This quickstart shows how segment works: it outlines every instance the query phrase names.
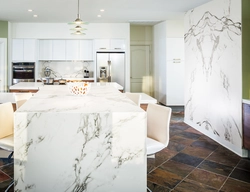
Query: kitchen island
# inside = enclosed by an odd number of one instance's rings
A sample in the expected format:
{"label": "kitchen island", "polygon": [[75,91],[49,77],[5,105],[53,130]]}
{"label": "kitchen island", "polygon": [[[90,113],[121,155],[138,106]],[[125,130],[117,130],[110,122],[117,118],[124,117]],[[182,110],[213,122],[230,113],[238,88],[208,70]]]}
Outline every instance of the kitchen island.
{"label": "kitchen island", "polygon": [[15,113],[15,140],[14,167],[15,191],[60,192],[66,191],[93,192],[118,192],[129,191],[146,192],[146,153],[145,149],[146,127],[146,112],[141,109],[113,86],[109,84],[91,84],[88,94],[83,96],[70,95],[67,85],[62,85],[44,86],[30,99],[20,108]]}

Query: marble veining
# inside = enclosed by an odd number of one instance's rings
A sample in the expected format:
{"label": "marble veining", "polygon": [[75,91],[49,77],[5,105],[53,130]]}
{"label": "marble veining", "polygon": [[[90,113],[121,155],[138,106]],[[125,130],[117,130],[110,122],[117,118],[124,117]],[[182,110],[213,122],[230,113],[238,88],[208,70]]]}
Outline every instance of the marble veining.
{"label": "marble veining", "polygon": [[242,132],[241,128],[241,27],[241,8],[240,3],[236,0],[215,0],[213,1],[187,12],[185,16],[185,37],[186,63],[187,65],[186,70],[187,74],[186,79],[186,88],[185,121],[198,129],[203,130],[203,133],[209,132],[208,134],[217,139],[230,146],[232,144],[241,149]]}
{"label": "marble veining", "polygon": [[14,169],[16,185],[14,190],[19,192],[30,191],[44,191],[50,192],[58,191],[73,192],[134,191],[146,191],[146,156],[145,149],[146,127],[146,113],[112,86],[92,86],[88,95],[84,96],[75,96],[70,94],[66,86],[46,86],[37,93],[20,108],[15,112],[15,164]]}

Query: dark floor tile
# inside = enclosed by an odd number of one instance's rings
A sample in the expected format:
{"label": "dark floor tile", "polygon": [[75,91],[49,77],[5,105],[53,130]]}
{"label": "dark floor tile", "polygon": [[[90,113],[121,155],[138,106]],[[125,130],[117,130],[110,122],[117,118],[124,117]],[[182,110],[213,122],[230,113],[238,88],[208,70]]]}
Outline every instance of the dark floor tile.
{"label": "dark floor tile", "polygon": [[250,183],[250,171],[248,171],[236,168],[236,170],[235,168],[230,176],[232,178],[240,180],[246,182]]}
{"label": "dark floor tile", "polygon": [[186,145],[188,146],[192,144],[195,140],[190,139],[176,135],[174,135],[174,136],[170,138],[170,140],[181,144]]}
{"label": "dark floor tile", "polygon": [[190,126],[183,122],[180,122],[176,123],[171,123],[170,125],[170,129],[174,129],[183,130],[181,131],[188,129]]}
{"label": "dark floor tile", "polygon": [[181,132],[177,134],[176,135],[187,138],[188,139],[196,140],[200,138],[198,137],[202,136],[199,134],[188,132],[182,131],[184,132]]}
{"label": "dark floor tile", "polygon": [[206,159],[208,160],[216,162],[222,164],[230,166],[236,166],[239,162],[242,159],[239,156],[225,148],[221,146],[220,146]]}
{"label": "dark floor tile", "polygon": [[238,165],[237,164],[237,168],[247,170],[245,171],[250,171],[250,159],[241,159]]}
{"label": "dark floor tile", "polygon": [[181,163],[174,161],[170,160],[166,162],[160,166],[160,168],[166,171],[170,172],[174,174],[176,174],[182,177],[186,177],[194,168],[194,167]]}
{"label": "dark floor tile", "polygon": [[0,182],[6,181],[10,179],[11,179],[8,175],[0,170]]}
{"label": "dark floor tile", "polygon": [[0,168],[0,170],[1,170],[5,173],[12,178],[14,177],[14,164],[12,163],[10,164],[8,164]]}
{"label": "dark floor tile", "polygon": [[[10,179],[8,180],[7,180],[3,182],[0,181],[0,192],[4,192],[8,187],[11,183],[13,181]],[[14,192],[14,186],[13,186],[7,191],[10,192]]]}
{"label": "dark floor tile", "polygon": [[209,142],[201,140],[197,140],[199,141],[195,141],[190,145],[194,147],[199,147],[211,150],[213,151],[218,148],[218,145],[213,144]]}
{"label": "dark floor tile", "polygon": [[230,178],[228,178],[228,179],[225,183],[220,191],[221,192],[249,192],[250,190],[250,184],[248,183],[247,183],[237,180]]}
{"label": "dark floor tile", "polygon": [[211,187],[204,184],[200,183],[187,179],[186,179],[180,183],[173,191],[174,192],[216,192],[219,191]]}
{"label": "dark floor tile", "polygon": [[169,192],[172,190],[166,187],[163,187],[154,183],[148,181],[147,183],[147,187],[153,192]]}
{"label": "dark floor tile", "polygon": [[186,146],[187,145],[180,144],[176,142],[174,142],[170,140],[168,145],[167,148],[167,149],[171,151],[178,152],[182,151]]}
{"label": "dark floor tile", "polygon": [[194,133],[200,135],[204,135],[202,133],[191,127],[190,127],[184,131],[187,132]]}
{"label": "dark floor tile", "polygon": [[177,154],[177,152],[168,150],[169,149],[165,149],[155,154],[155,158],[147,158],[147,173],[151,172],[153,170],[160,165],[171,158]]}
{"label": "dark floor tile", "polygon": [[202,162],[198,167],[198,168],[206,170],[212,172],[222,175],[227,176],[231,173],[234,168],[229,166],[223,165],[215,162],[211,162],[211,161],[206,160]]}
{"label": "dark floor tile", "polygon": [[199,169],[195,169],[187,178],[194,181],[201,183],[202,183],[209,186],[213,188],[220,189],[223,184],[225,181],[227,177],[223,176],[213,173],[203,170]]}
{"label": "dark floor tile", "polygon": [[9,159],[7,158],[0,158],[0,167],[5,166],[3,165],[9,164],[14,162],[13,157],[9,162]]}
{"label": "dark floor tile", "polygon": [[178,153],[177,155],[172,158],[171,159],[171,160],[179,162],[185,164],[195,167],[196,167],[204,160],[201,158],[196,157],[186,154],[182,153]]}
{"label": "dark floor tile", "polygon": [[187,146],[189,147],[186,147],[183,151],[182,149],[182,153],[188,154],[196,157],[203,158],[205,159],[206,158],[214,151],[208,149],[197,147]]}
{"label": "dark floor tile", "polygon": [[149,181],[156,184],[161,186],[166,187],[173,189],[183,178],[184,177],[178,176],[178,175],[164,170],[159,168],[157,168],[152,172],[148,174],[147,179]]}

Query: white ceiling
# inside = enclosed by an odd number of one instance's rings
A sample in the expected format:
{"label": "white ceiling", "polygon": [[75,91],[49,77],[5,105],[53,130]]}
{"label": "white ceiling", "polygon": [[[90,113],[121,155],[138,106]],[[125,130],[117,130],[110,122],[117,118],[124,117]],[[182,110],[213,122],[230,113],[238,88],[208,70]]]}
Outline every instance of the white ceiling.
{"label": "white ceiling", "polygon": [[[143,23],[148,24],[171,19],[178,19],[182,18],[185,12],[191,9],[201,5],[212,0],[80,0],[80,11],[81,19],[90,23],[114,23],[119,22],[124,23]],[[0,0],[0,21],[21,22],[35,22],[66,23],[74,21],[76,18],[78,0]],[[35,13],[39,16],[36,18],[32,17]],[[28,12],[28,9],[32,9],[34,12]],[[100,9],[104,9],[104,12],[100,12]],[[100,19],[96,16],[100,14]]]}

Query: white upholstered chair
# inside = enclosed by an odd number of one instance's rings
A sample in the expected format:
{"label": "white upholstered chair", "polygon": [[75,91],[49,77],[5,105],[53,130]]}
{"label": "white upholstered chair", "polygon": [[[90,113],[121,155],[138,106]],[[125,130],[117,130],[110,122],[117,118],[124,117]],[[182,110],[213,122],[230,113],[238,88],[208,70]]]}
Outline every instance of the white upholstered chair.
{"label": "white upholstered chair", "polygon": [[[171,115],[172,109],[168,107],[162,106],[157,104],[149,103],[147,109],[147,140],[146,138],[147,156],[150,157],[155,157],[155,153],[159,152],[167,146],[169,142],[169,130]],[[152,192],[148,187],[147,188],[148,191]]]}
{"label": "white upholstered chair", "polygon": [[131,100],[136,104],[139,106],[140,106],[141,94],[137,93],[126,92],[125,95],[126,93],[126,97],[127,97]]}
{"label": "white upholstered chair", "polygon": [[[13,136],[14,131],[13,126],[14,128],[14,114],[13,107],[11,102],[6,103],[0,104],[0,148],[11,152],[9,156],[8,155],[8,159],[9,163],[13,154],[14,148],[14,134]],[[9,190],[14,183],[13,180],[11,183],[5,191],[6,192]]]}
{"label": "white upholstered chair", "polygon": [[32,97],[32,93],[16,93],[15,96],[16,107],[17,109],[21,107],[26,101]]}
{"label": "white upholstered chair", "polygon": [[149,103],[148,105],[147,112],[147,137],[146,141],[147,151],[147,155],[153,155],[158,152],[165,148],[168,145],[169,141],[169,130],[171,115],[172,109],[169,107],[164,106],[156,104]]}

